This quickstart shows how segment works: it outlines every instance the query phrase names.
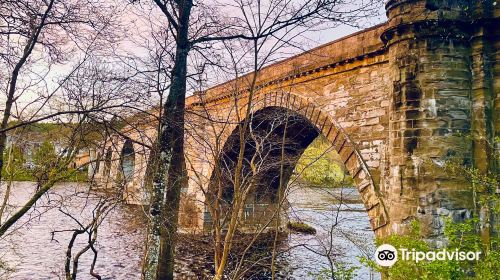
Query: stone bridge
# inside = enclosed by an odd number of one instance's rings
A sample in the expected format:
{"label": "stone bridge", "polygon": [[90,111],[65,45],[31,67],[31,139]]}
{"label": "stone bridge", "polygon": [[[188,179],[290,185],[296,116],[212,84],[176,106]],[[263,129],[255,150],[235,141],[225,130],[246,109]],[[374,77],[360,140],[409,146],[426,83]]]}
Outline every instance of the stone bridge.
{"label": "stone bridge", "polygon": [[[253,73],[187,97],[186,136],[186,162],[189,178],[183,196],[180,224],[186,228],[201,229],[208,218],[205,194],[216,177],[214,167],[223,161],[229,172],[235,167],[225,161],[235,156],[239,142],[237,125],[244,121],[247,105],[251,110],[252,121],[259,124],[250,126],[254,133],[272,127],[274,140],[283,139],[284,150],[290,160],[285,164],[285,179],[289,178],[297,158],[317,135],[322,134],[340,155],[362,198],[374,230],[378,236],[404,232],[405,226],[414,219],[420,220],[429,235],[440,233],[443,216],[462,219],[470,216],[473,208],[469,182],[443,171],[442,165],[446,160],[453,159],[485,171],[498,172],[499,147],[491,147],[494,137],[500,135],[499,22],[498,4],[488,1],[391,0],[386,4],[387,22],[321,46],[266,67],[258,73],[255,90],[249,90]],[[134,125],[125,127],[122,131],[126,138],[115,135],[104,144],[95,178],[101,185],[111,188],[119,182],[125,185],[124,198],[131,203],[146,202],[145,187],[149,149],[143,143],[151,144],[157,135],[150,117],[139,117]],[[275,186],[280,168],[271,167],[259,178],[261,185]],[[286,131],[278,118],[291,120]],[[267,161],[272,162],[276,152]],[[232,184],[227,177],[223,182]]]}

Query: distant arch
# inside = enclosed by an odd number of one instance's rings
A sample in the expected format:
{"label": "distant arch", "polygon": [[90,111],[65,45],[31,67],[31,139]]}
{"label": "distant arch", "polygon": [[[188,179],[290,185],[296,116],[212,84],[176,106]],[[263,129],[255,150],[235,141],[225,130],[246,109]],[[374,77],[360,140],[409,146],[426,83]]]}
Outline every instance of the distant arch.
{"label": "distant arch", "polygon": [[126,139],[122,148],[120,155],[120,168],[121,174],[123,177],[122,179],[126,182],[128,182],[132,180],[134,175],[135,165],[135,152],[134,148],[133,143],[130,139]]}

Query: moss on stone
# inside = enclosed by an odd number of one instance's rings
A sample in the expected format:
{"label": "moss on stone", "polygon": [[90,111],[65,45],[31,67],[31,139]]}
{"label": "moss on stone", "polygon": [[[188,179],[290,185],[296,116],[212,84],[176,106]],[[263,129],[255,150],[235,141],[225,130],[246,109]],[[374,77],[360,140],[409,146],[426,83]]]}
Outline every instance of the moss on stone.
{"label": "moss on stone", "polygon": [[303,222],[296,222],[290,221],[292,222],[288,222],[287,227],[289,230],[302,233],[309,234],[316,234],[316,229],[313,227]]}

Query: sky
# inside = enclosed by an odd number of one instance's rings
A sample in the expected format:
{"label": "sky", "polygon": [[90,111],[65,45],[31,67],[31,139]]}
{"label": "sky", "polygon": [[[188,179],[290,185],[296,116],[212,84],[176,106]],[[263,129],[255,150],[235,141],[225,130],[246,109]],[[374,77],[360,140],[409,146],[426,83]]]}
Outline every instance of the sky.
{"label": "sky", "polygon": [[[368,18],[362,22],[360,27],[355,27],[344,25],[319,31],[313,31],[305,33],[303,37],[305,38],[303,47],[302,45],[300,50],[296,49],[286,53],[283,57],[283,60],[289,54],[290,56],[296,54],[302,50],[307,50],[343,37],[363,29],[377,24],[386,21],[386,19],[383,6],[381,1],[379,16],[372,18]],[[124,22],[135,23],[133,24],[137,27],[127,31],[135,37],[141,41],[141,36],[145,36],[148,22],[138,14],[133,12],[130,12],[123,17]],[[49,88],[57,88],[57,77],[65,76],[70,72],[71,68],[69,65],[57,65],[51,69],[49,74],[46,78],[47,82]],[[140,54],[144,51],[130,42],[131,41],[124,40],[117,48],[130,53]],[[18,101],[19,106],[21,109],[23,104],[27,104],[35,98],[36,94],[25,93]],[[0,96],[0,109],[4,105],[5,95]],[[157,7],[152,6],[152,10]],[[364,0],[355,0],[359,2]],[[117,1],[115,0],[106,0],[109,1]],[[141,7],[133,7],[137,9]]]}

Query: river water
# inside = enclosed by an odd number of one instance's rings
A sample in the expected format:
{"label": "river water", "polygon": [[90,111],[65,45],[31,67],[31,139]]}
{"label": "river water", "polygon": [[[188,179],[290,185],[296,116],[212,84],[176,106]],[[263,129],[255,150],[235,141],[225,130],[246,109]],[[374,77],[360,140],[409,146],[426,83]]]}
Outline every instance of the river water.
{"label": "river water", "polygon": [[[342,263],[348,266],[360,266],[358,257],[363,256],[371,257],[374,251],[374,235],[369,226],[368,217],[354,189],[333,189],[299,187],[291,189],[289,215],[290,220],[301,220],[316,228],[317,234],[311,235],[290,232],[279,247],[283,249],[278,258],[280,279],[317,279],[322,270],[329,267],[327,255],[337,263]],[[64,279],[64,265],[67,247],[72,233],[66,230],[78,228],[77,222],[62,212],[70,214],[79,221],[89,220],[98,198],[97,194],[87,194],[87,184],[65,183],[57,186],[41,199],[34,208],[16,224],[14,231],[0,239],[0,262],[14,270],[8,273],[0,264],[0,279],[26,280],[45,279]],[[143,208],[139,206],[118,204],[109,213],[105,220],[99,228],[96,246],[98,255],[95,271],[105,279],[140,279],[141,267],[146,229]],[[202,270],[208,267],[197,251],[201,247],[195,244],[181,249],[176,270],[178,279],[202,279]],[[12,210],[26,201],[34,189],[33,183],[14,183],[11,200]],[[89,251],[82,255],[79,265],[78,279],[94,279],[88,272],[94,255]],[[380,279],[379,275],[361,267],[354,279]],[[73,253],[84,246],[87,237],[83,235],[77,238]],[[253,279],[266,279],[266,277],[253,274]],[[339,196],[349,204],[339,204]]]}

